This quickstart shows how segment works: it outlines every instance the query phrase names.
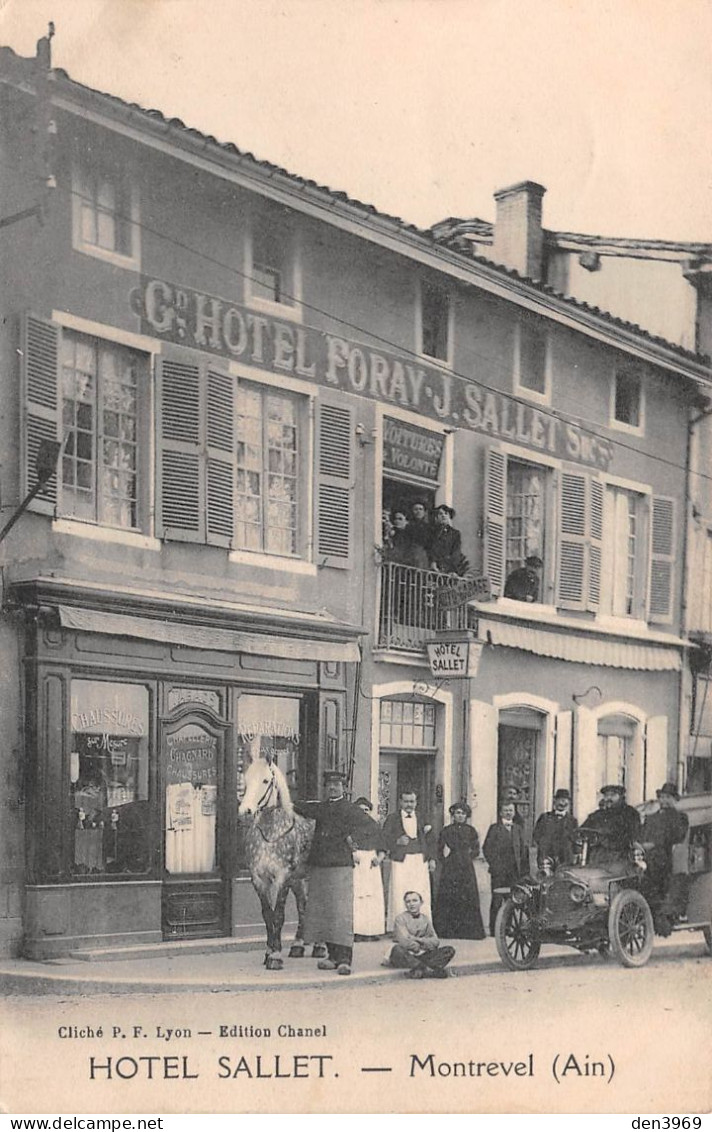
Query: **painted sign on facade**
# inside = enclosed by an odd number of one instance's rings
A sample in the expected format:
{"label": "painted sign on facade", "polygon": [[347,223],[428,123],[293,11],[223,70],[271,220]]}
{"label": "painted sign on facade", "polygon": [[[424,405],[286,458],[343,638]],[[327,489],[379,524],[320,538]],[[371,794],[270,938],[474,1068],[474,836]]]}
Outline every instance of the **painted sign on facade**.
{"label": "painted sign on facade", "polygon": [[142,333],[274,373],[287,374],[416,412],[454,428],[464,428],[564,459],[606,469],[614,455],[612,443],[577,424],[560,419],[505,394],[434,365],[356,343],[338,335],[266,316],[226,299],[171,284],[163,280],[143,277],[142,284],[131,292],[131,307],[140,319]]}
{"label": "painted sign on facade", "polygon": [[439,481],[440,464],[444,445],[444,436],[426,429],[386,417],[383,424],[383,464],[384,472],[390,471],[417,477],[436,485]]}

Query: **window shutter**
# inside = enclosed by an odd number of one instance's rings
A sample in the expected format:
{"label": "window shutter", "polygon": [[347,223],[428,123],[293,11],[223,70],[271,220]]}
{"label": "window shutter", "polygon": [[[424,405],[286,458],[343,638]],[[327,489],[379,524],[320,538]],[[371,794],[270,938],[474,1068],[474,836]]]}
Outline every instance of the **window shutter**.
{"label": "window shutter", "polygon": [[667,623],[672,620],[672,598],[674,535],[674,500],[667,497],[653,496],[651,508],[651,543],[648,620]]}
{"label": "window shutter", "polygon": [[604,487],[600,480],[590,477],[589,482],[589,533],[590,537],[588,551],[589,566],[588,581],[588,610],[595,610],[599,608],[601,595],[601,578],[603,523]]}
{"label": "window shutter", "polygon": [[655,790],[659,788],[665,781],[675,777],[675,771],[668,772],[668,716],[654,716],[647,719],[645,730],[645,777],[643,787],[643,795],[647,798],[652,797]]}
{"label": "window shutter", "polygon": [[[59,428],[59,379],[60,329],[57,324],[28,313],[23,319],[21,342],[22,383],[23,405],[21,494],[23,499],[37,482],[36,459],[41,440],[61,440]],[[57,476],[55,473],[30,504],[30,509],[54,516],[57,502]]]}
{"label": "window shutter", "polygon": [[317,536],[316,543],[318,565],[346,569],[351,566],[352,544],[352,499],[353,430],[352,413],[350,407],[322,402],[318,406],[317,465]]}
{"label": "window shutter", "polygon": [[561,608],[586,609],[586,591],[585,587],[587,546],[587,475],[565,471],[561,475],[559,518],[559,562],[557,603]]}
{"label": "window shutter", "polygon": [[489,577],[492,593],[497,595],[502,593],[504,582],[506,523],[506,456],[497,448],[492,447],[487,451],[486,462],[484,510],[485,510],[483,563],[485,575]]}
{"label": "window shutter", "polygon": [[231,375],[209,368],[207,374],[206,427],[207,450],[206,471],[206,542],[227,547],[232,544],[234,529],[236,464],[235,429],[235,381]]}
{"label": "window shutter", "polygon": [[202,419],[200,370],[198,365],[160,357],[157,362],[157,535],[162,538],[198,542],[205,541],[205,463],[202,445],[203,423]]}

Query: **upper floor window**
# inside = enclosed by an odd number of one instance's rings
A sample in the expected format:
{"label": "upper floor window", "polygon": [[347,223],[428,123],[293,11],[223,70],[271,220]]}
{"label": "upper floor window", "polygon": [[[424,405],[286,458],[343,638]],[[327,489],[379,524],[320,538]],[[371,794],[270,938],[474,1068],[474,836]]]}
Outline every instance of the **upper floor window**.
{"label": "upper floor window", "polygon": [[505,549],[505,597],[531,602],[543,601],[542,585],[546,570],[548,550],[547,527],[552,470],[546,466],[508,458],[507,463]]}
{"label": "upper floor window", "polygon": [[646,570],[648,559],[648,500],[644,494],[608,485],[606,489],[604,507],[601,611],[615,616],[642,617],[645,611],[646,581]]}
{"label": "upper floor window", "polygon": [[640,373],[633,369],[620,369],[615,372],[612,391],[611,424],[615,427],[622,428],[642,434],[644,427],[644,411],[643,388]]}
{"label": "upper floor window", "polygon": [[451,320],[452,312],[450,296],[446,289],[432,281],[422,280],[420,286],[420,353],[436,360],[451,364]]}
{"label": "upper floor window", "polygon": [[58,509],[63,516],[126,529],[138,529],[141,524],[141,454],[139,450],[139,422],[140,400],[145,387],[147,360],[143,355],[119,345],[64,330],[61,341],[61,416],[64,441]]}
{"label": "upper floor window", "polygon": [[131,267],[138,267],[140,255],[138,201],[138,193],[128,168],[119,164],[92,162],[86,159],[75,166],[73,188],[73,244],[76,250]]}
{"label": "upper floor window", "polygon": [[277,218],[262,218],[253,225],[246,244],[246,277],[245,284],[246,300],[250,305],[271,311],[278,307],[282,316],[295,318],[300,316],[300,276],[296,241],[294,231],[287,223]]}
{"label": "upper floor window", "polygon": [[520,392],[535,400],[548,402],[550,398],[550,383],[548,359],[548,342],[545,328],[535,323],[523,320],[518,323],[515,344],[515,391]]}
{"label": "upper floor window", "polygon": [[299,431],[299,399],[270,388],[240,383],[237,393],[237,464],[235,545],[240,548],[282,555],[295,555],[298,551],[299,531],[298,512],[300,444]]}

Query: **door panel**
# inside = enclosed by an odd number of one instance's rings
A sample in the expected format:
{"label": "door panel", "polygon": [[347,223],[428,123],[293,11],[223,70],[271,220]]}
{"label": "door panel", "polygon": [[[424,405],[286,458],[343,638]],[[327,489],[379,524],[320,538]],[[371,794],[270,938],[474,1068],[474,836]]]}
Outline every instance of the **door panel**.
{"label": "door panel", "polygon": [[533,827],[535,820],[537,764],[540,740],[540,731],[532,728],[499,724],[498,756],[499,796],[500,800],[509,787],[516,790],[516,809],[524,823],[524,832],[527,843],[531,844]]}
{"label": "door panel", "polygon": [[201,938],[226,934],[229,925],[230,861],[229,845],[234,842],[234,809],[226,806],[225,769],[226,737],[231,729],[210,710],[183,706],[160,722],[161,771],[164,802],[164,836],[163,933],[169,939]]}

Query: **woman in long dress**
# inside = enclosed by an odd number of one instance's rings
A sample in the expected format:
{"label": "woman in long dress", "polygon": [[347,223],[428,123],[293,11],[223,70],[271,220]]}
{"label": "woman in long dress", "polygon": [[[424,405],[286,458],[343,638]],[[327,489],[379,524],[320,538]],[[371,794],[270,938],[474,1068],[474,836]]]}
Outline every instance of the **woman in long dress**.
{"label": "woman in long dress", "polygon": [[381,826],[371,817],[372,805],[369,799],[360,796],[355,803],[362,811],[368,820],[364,824],[365,828],[358,838],[358,849],[354,853],[354,904],[353,917],[355,938],[377,938],[385,933],[385,907],[382,871],[381,866],[385,853]]}
{"label": "woman in long dress", "polygon": [[444,939],[485,939],[485,932],[480,910],[478,887],[474,867],[474,860],[478,857],[480,850],[478,832],[468,823],[471,816],[471,808],[465,802],[457,802],[449,808],[452,824],[444,827],[440,833],[438,850],[442,863],[440,880],[434,913],[434,925],[437,935]]}

